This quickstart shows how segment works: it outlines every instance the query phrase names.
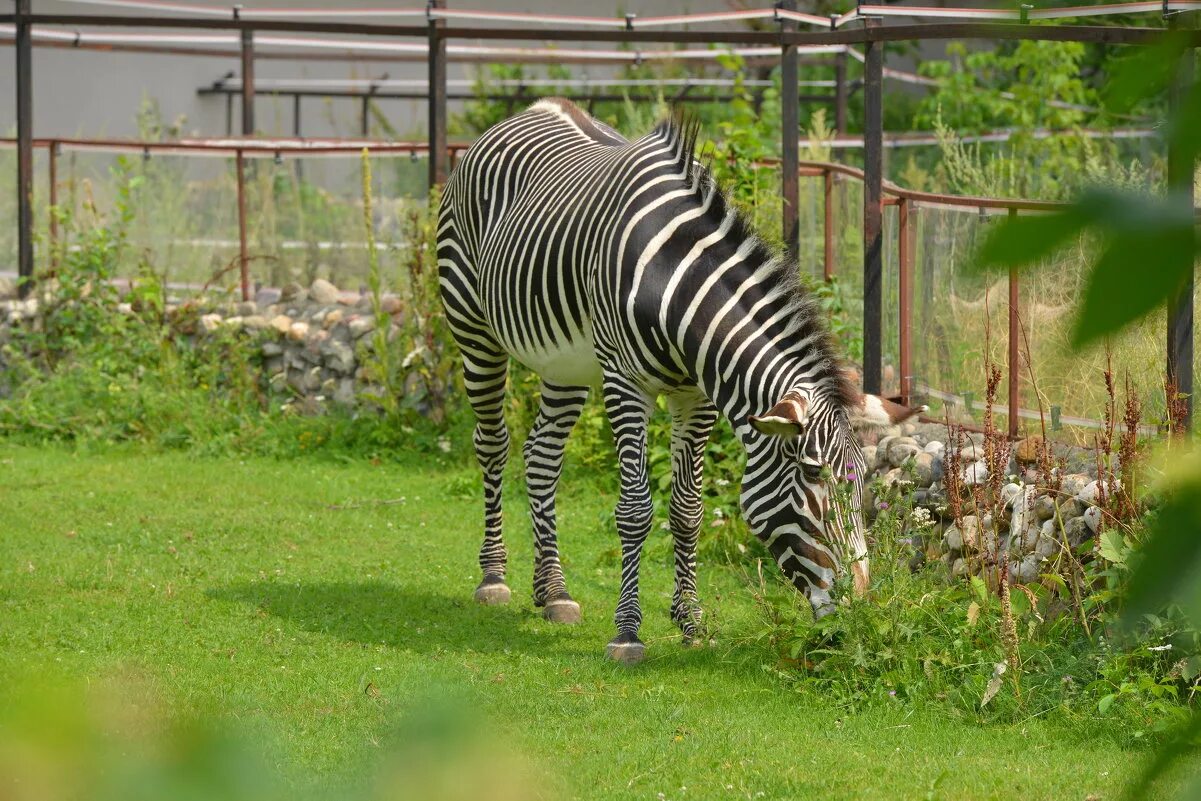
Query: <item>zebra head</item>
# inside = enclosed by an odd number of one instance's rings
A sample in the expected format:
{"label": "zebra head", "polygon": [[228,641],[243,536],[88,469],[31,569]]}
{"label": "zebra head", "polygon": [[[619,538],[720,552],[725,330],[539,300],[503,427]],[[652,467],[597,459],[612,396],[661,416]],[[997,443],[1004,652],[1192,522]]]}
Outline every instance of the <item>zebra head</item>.
{"label": "zebra head", "polygon": [[808,597],[818,618],[834,610],[830,590],[838,573],[850,570],[856,595],[866,591],[869,581],[866,537],[862,510],[863,482],[867,463],[854,431],[898,424],[924,411],[926,407],[909,408],[880,397],[840,387],[832,390],[822,386],[803,386],[788,392],[767,412],[749,417],[751,432],[746,435],[747,465],[742,484],[741,502],[747,524],[768,547],[784,575]]}

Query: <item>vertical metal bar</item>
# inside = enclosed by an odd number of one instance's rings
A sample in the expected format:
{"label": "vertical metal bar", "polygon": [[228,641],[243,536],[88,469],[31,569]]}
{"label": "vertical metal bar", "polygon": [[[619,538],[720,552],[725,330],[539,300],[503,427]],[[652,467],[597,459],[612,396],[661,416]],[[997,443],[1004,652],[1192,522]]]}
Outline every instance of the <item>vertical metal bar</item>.
{"label": "vertical metal bar", "polygon": [[31,25],[25,20],[31,12],[31,0],[17,0],[15,45],[16,57],[16,107],[17,129],[18,272],[20,297],[25,297],[31,289],[34,265],[33,242],[33,119],[32,96],[32,50]]}
{"label": "vertical metal bar", "polygon": [[[301,95],[298,93],[293,96],[293,136],[298,139],[302,137]],[[299,157],[295,159],[295,172],[297,181],[303,181],[303,159]]]}
{"label": "vertical metal bar", "polygon": [[48,170],[49,208],[49,234],[48,238],[49,262],[52,268],[57,268],[58,230],[58,194],[57,159],[59,152],[59,143],[52,140],[47,146]]}
{"label": "vertical metal bar", "polygon": [[905,198],[900,198],[898,206],[899,314],[898,318],[899,338],[899,392],[904,402],[908,403],[911,393],[911,380],[912,374],[911,355],[912,299],[911,275],[910,202]]}
{"label": "vertical metal bar", "polygon": [[[799,215],[799,190],[798,181],[799,141],[798,56],[795,45],[783,45],[781,51],[781,130],[782,142],[781,155],[783,206],[783,237],[789,256],[794,258],[798,255],[799,245],[798,219]],[[796,21],[781,19],[780,24],[781,32],[791,32],[796,30]],[[780,7],[784,10],[795,11],[797,6],[796,0],[781,0]]]}
{"label": "vertical metal bar", "polygon": [[[1008,356],[1007,378],[1008,398],[1008,434],[1011,440],[1018,438],[1019,428],[1019,413],[1020,401],[1019,396],[1020,374],[1019,348],[1020,334],[1020,309],[1019,280],[1016,267],[1010,267],[1008,279],[1008,325],[1007,334]],[[1017,209],[1012,207],[1009,211],[1010,221],[1017,218]]]}
{"label": "vertical metal bar", "polygon": [[[1194,277],[1191,272],[1179,295],[1168,303],[1166,379],[1183,398],[1184,410],[1181,433],[1191,432],[1193,408],[1194,301],[1195,289]],[[1191,209],[1194,205],[1193,178],[1196,164],[1169,140],[1168,166],[1167,173],[1169,193],[1182,205]],[[1169,95],[1170,115],[1176,119],[1185,105],[1194,76],[1194,52],[1190,47],[1182,58]]]}
{"label": "vertical metal bar", "polygon": [[833,280],[835,267],[834,261],[835,255],[834,241],[835,189],[835,177],[832,170],[823,169],[824,193],[824,278],[827,283]]}
{"label": "vertical metal bar", "polygon": [[248,29],[241,32],[241,95],[242,105],[241,109],[242,135],[253,135],[255,129],[254,101],[255,97],[254,60],[254,32]]}
{"label": "vertical metal bar", "polygon": [[[429,22],[428,68],[429,72],[428,88],[429,116],[429,182],[431,187],[445,183],[448,175],[447,163],[446,52],[446,40],[442,35],[445,21],[431,18]],[[430,0],[429,9],[445,8],[445,0]]]}
{"label": "vertical metal bar", "polygon": [[243,152],[239,147],[236,151],[236,169],[237,207],[239,234],[240,276],[242,301],[250,300],[248,265],[248,252],[247,241],[244,156]]}
{"label": "vertical metal bar", "polygon": [[[863,378],[865,392],[880,393],[882,386],[882,276],[883,269],[882,226],[883,83],[883,43],[869,38],[865,46],[864,111],[864,148],[863,227],[864,246],[863,287],[863,319],[864,353]],[[864,25],[869,35],[879,27],[879,18],[864,18]]]}
{"label": "vertical metal bar", "polygon": [[846,133],[847,118],[847,55],[845,51],[835,54],[835,80],[836,84],[835,95],[835,116],[834,127],[837,134],[841,135]]}
{"label": "vertical metal bar", "polygon": [[369,95],[362,97],[361,104],[361,136],[366,139],[369,134],[370,96]]}
{"label": "vertical metal bar", "polygon": [[234,101],[232,92],[225,95],[225,135],[230,138],[233,134],[233,109]]}

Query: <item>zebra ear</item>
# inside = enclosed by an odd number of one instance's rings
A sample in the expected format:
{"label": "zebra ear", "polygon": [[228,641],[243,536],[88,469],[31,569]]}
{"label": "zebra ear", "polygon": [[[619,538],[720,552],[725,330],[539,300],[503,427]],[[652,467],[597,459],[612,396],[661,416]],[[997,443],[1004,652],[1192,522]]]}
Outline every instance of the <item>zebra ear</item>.
{"label": "zebra ear", "polygon": [[850,420],[852,427],[858,430],[871,430],[900,424],[927,411],[929,406],[922,405],[909,407],[890,399],[871,394],[865,393],[860,395],[850,410]]}
{"label": "zebra ear", "polygon": [[749,416],[749,423],[759,432],[766,435],[781,437],[794,437],[801,434],[807,421],[809,401],[807,397],[797,390],[792,390],[785,395],[783,399],[761,416]]}

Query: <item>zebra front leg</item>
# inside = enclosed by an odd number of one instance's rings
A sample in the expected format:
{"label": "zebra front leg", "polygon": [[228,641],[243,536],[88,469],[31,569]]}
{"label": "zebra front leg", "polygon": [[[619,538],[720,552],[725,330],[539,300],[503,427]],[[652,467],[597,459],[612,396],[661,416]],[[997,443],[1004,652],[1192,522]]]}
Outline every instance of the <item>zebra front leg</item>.
{"label": "zebra front leg", "polygon": [[669,520],[675,548],[675,586],[671,609],[672,620],[681,628],[684,645],[702,644],[705,638],[701,623],[702,615],[696,587],[696,550],[703,514],[701,487],[704,449],[718,416],[717,408],[698,393],[681,393],[668,397],[668,407],[672,415],[672,490]]}
{"label": "zebra front leg", "polygon": [[621,543],[621,587],[615,617],[617,636],[606,646],[606,655],[616,661],[633,664],[642,660],[646,648],[637,636],[642,618],[638,597],[638,573],[642,548],[651,527],[652,507],[646,458],[646,429],[652,401],[645,392],[625,379],[606,374],[603,384],[604,401],[607,415],[614,433],[620,473],[621,489],[616,511],[616,521]]}
{"label": "zebra front leg", "polygon": [[464,350],[464,384],[477,421],[473,438],[475,453],[483,474],[484,506],[484,535],[479,556],[482,578],[473,596],[479,603],[490,605],[508,603],[512,593],[504,581],[507,555],[502,536],[502,490],[503,472],[509,455],[510,439],[503,412],[508,363],[507,355],[499,351],[491,354],[469,353]]}
{"label": "zebra front leg", "polygon": [[587,400],[588,387],[556,386],[543,381],[539,412],[523,447],[534,544],[535,559],[533,583],[533,598],[535,605],[544,607],[543,615],[549,621],[559,623],[578,623],[581,617],[579,604],[567,593],[557,545],[555,498],[561,471],[566,442]]}

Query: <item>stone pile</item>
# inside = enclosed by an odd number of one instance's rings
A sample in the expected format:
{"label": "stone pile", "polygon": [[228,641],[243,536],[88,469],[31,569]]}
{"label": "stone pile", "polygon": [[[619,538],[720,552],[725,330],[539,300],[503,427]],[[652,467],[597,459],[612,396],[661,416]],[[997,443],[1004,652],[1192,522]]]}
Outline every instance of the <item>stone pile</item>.
{"label": "stone pile", "polygon": [[[238,302],[202,297],[167,304],[167,318],[183,334],[202,338],[232,333],[243,337],[253,350],[252,357],[263,366],[265,384],[280,393],[293,396],[302,408],[315,411],[328,402],[345,407],[353,406],[362,394],[372,394],[363,364],[374,345],[377,320],[370,295],[341,291],[327,280],[317,279],[307,289],[297,284],[260,290],[253,301]],[[37,326],[40,312],[51,299],[41,294],[23,300],[10,297],[0,300],[0,343],[8,339],[7,329],[17,325]],[[398,334],[403,315],[399,298],[388,294],[381,298],[381,309],[389,318],[388,342]],[[118,313],[133,314],[130,304],[119,304]]]}
{"label": "stone pile", "polygon": [[[940,424],[908,424],[888,432],[874,445],[864,446],[869,478],[878,477],[883,484],[911,494],[915,506],[910,530],[921,532],[912,538],[916,563],[938,558],[954,577],[978,570],[990,551],[1005,555],[1012,579],[1020,584],[1034,581],[1045,570],[1044,563],[1066,549],[1075,549],[1101,530],[1103,496],[1120,490],[1120,480],[1105,488],[1096,478],[1096,461],[1087,450],[1059,444],[1052,445],[1053,458],[1066,465],[1055,472],[1058,489],[1049,491],[1033,467],[1043,443],[1036,436],[1016,443],[1011,447],[998,505],[1000,520],[984,513],[983,519],[974,514],[971,503],[962,504],[963,515],[958,523],[952,520],[945,479],[948,431]],[[958,456],[959,481],[964,493],[989,480],[988,467],[984,461],[983,434],[966,434]],[[864,498],[869,517],[879,513],[879,506],[869,491]]]}

